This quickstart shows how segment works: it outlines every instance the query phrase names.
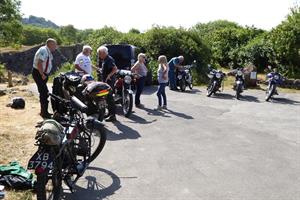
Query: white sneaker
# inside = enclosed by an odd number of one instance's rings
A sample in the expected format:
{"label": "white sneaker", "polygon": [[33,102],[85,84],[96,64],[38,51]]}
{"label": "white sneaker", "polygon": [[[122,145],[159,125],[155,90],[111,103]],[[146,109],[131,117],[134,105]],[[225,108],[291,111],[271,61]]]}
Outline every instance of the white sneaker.
{"label": "white sneaker", "polygon": [[157,110],[162,110],[162,106],[160,106],[158,105],[156,109]]}

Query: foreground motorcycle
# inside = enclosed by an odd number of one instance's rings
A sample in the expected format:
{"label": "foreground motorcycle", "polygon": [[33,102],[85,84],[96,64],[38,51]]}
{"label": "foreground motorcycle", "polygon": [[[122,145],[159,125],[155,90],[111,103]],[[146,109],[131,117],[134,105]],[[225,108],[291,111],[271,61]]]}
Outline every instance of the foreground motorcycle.
{"label": "foreground motorcycle", "polygon": [[116,77],[117,79],[114,86],[114,92],[115,96],[114,97],[116,104],[121,104],[122,106],[123,114],[126,116],[124,117],[128,117],[131,115],[133,106],[133,94],[132,85],[136,74],[134,74],[129,70],[120,70],[116,73]]}
{"label": "foreground motorcycle", "polygon": [[185,91],[187,86],[192,90],[193,88],[193,79],[191,69],[195,64],[196,62],[194,61],[192,65],[187,65],[182,67],[184,68],[178,70],[177,77],[177,86],[179,86],[181,91],[183,92]]}
{"label": "foreground motorcycle", "polygon": [[101,152],[106,142],[106,135],[103,124],[93,118],[87,118],[84,114],[88,107],[75,97],[71,97],[70,102],[50,93],[51,98],[65,106],[68,112],[68,115],[62,116],[59,121],[51,120],[45,120],[41,125],[36,135],[36,145],[39,147],[37,151],[28,162],[28,170],[34,170],[37,177],[36,187],[37,199],[40,200],[57,200],[61,199],[62,191],[62,182],[64,181],[72,192],[77,180],[82,176],[89,165]]}
{"label": "foreground motorcycle", "polygon": [[243,70],[242,68],[238,68],[237,70],[236,68],[235,75],[235,82],[234,89],[236,92],[236,98],[239,100],[244,89],[244,75]]}
{"label": "foreground motorcycle", "polygon": [[268,72],[267,76],[268,80],[267,79],[268,85],[268,87],[266,91],[266,95],[265,100],[268,101],[274,96],[272,95],[278,95],[277,88],[284,80],[283,76],[279,73],[278,73],[276,69],[273,70],[270,67],[269,69],[272,70],[269,74]]}
{"label": "foreground motorcycle", "polygon": [[208,76],[210,79],[210,81],[207,90],[207,96],[209,97],[213,94],[214,94],[218,91],[220,91],[221,86],[222,88],[222,83],[225,76],[225,72],[224,74],[221,70],[216,70],[212,68],[209,65],[209,71]]}
{"label": "foreground motorcycle", "polygon": [[[91,115],[96,115],[96,118],[101,121],[104,119],[105,109],[107,106],[107,98],[111,91],[111,89],[109,85],[105,83],[101,82],[94,81],[93,77],[90,75],[85,75],[81,76],[80,74],[73,72],[65,72],[67,73],[62,73],[54,79],[53,84],[53,88],[52,93],[68,100],[71,96],[75,96],[85,103],[88,107],[86,114],[90,116]],[[66,110],[62,105],[61,107],[60,102],[51,100],[53,111],[62,114],[66,112]]]}

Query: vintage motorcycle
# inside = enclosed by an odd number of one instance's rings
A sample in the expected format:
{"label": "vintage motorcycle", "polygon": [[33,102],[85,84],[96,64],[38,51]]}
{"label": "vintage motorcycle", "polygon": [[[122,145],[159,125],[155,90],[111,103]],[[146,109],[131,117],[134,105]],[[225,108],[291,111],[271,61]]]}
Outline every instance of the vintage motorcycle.
{"label": "vintage motorcycle", "polygon": [[267,77],[268,87],[266,91],[266,95],[265,100],[268,101],[274,96],[272,95],[278,95],[277,88],[277,87],[283,83],[284,79],[284,77],[279,73],[278,73],[276,69],[268,68],[272,71],[271,72],[267,74]]}
{"label": "vintage motorcycle", "polygon": [[234,90],[236,91],[236,95],[235,95],[238,100],[239,100],[244,89],[244,83],[245,83],[244,79],[244,75],[243,70],[242,68],[239,68],[235,70],[235,81]]}
{"label": "vintage motorcycle", "polygon": [[85,113],[88,107],[73,95],[68,101],[50,93],[52,99],[60,102],[62,106],[64,106],[68,113],[56,120],[46,120],[40,125],[36,135],[36,145],[39,147],[37,151],[28,162],[28,170],[34,170],[37,177],[36,187],[37,199],[40,200],[59,200],[62,194],[62,182],[64,181],[72,192],[77,180],[82,176],[89,165],[100,153],[103,149],[106,141],[106,135],[104,125],[99,121],[92,117],[86,117]]}
{"label": "vintage motorcycle", "polygon": [[210,79],[209,86],[208,84],[207,91],[207,96],[209,97],[213,94],[214,94],[218,91],[220,91],[221,86],[222,88],[222,84],[224,77],[227,75],[220,70],[216,70],[210,67],[210,66],[208,67],[209,71],[208,76]]}
{"label": "vintage motorcycle", "polygon": [[[87,105],[88,108],[86,113],[90,116],[95,115],[98,120],[103,121],[105,114],[105,109],[107,106],[107,98],[111,91],[111,87],[106,83],[94,81],[93,77],[90,75],[81,75],[75,72],[70,72],[62,73],[58,76],[54,78],[52,93],[63,98],[68,99],[72,96],[76,96],[78,98]],[[51,102],[53,110],[56,113],[62,114],[66,112],[65,107],[60,105],[61,103],[52,99],[51,98]]]}
{"label": "vintage motorcycle", "polygon": [[133,106],[133,92],[132,87],[136,74],[133,73],[129,70],[118,70],[116,74],[116,81],[114,85],[114,99],[116,104],[121,104],[122,106],[123,113],[125,117],[129,117],[131,115]]}
{"label": "vintage motorcycle", "polygon": [[196,61],[194,61],[192,65],[188,65],[184,66],[180,69],[178,70],[177,75],[177,87],[178,85],[180,89],[183,93],[185,91],[187,86],[192,90],[193,88],[193,79],[191,69],[196,63]]}

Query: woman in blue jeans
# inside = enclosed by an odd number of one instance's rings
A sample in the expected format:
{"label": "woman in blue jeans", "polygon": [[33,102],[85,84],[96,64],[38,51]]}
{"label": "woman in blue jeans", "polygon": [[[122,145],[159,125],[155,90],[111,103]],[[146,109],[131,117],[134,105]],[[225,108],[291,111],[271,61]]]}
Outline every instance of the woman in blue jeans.
{"label": "woman in blue jeans", "polygon": [[138,74],[138,77],[136,81],[136,88],[135,103],[136,107],[143,107],[143,106],[140,101],[140,97],[143,91],[148,70],[145,64],[146,55],[142,53],[141,52],[138,56],[138,60],[135,64],[131,69],[132,72]]}
{"label": "woman in blue jeans", "polygon": [[[167,109],[167,99],[165,91],[165,87],[167,86],[168,80],[168,73],[169,69],[167,60],[166,56],[162,55],[158,58],[159,65],[157,73],[158,81],[159,85],[157,93],[158,99],[158,106],[157,108],[158,110]],[[163,99],[163,104],[162,102]]]}

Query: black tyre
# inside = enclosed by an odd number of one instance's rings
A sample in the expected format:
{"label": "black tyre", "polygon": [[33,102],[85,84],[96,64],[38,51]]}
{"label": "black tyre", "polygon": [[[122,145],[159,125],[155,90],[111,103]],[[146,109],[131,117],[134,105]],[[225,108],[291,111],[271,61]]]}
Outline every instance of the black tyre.
{"label": "black tyre", "polygon": [[241,96],[241,85],[237,85],[236,88],[236,98],[239,100]]}
{"label": "black tyre", "polygon": [[62,180],[61,163],[56,163],[56,167],[55,165],[50,178],[49,174],[49,170],[42,173],[38,173],[37,176],[36,188],[37,200],[59,200],[61,199],[62,187]]}
{"label": "black tyre", "polygon": [[191,77],[191,83],[189,85],[189,89],[192,90],[193,88],[193,79]]}
{"label": "black tyre", "polygon": [[127,92],[124,92],[122,104],[123,112],[124,116],[128,118],[131,115],[133,106],[133,95]]}
{"label": "black tyre", "polygon": [[268,101],[270,100],[273,95],[275,90],[275,86],[272,84],[269,88],[268,86],[267,94],[265,100]]}
{"label": "black tyre", "polygon": [[186,89],[186,82],[184,76],[180,81],[180,85],[179,83],[180,87],[180,89],[183,93]]}
{"label": "black tyre", "polygon": [[214,82],[211,84],[210,85],[207,90],[207,97],[209,97],[215,92],[216,82]]}
{"label": "black tyre", "polygon": [[89,163],[96,159],[99,154],[100,154],[104,147],[106,142],[107,136],[106,137],[106,132],[104,127],[103,127],[96,129],[92,130],[91,135],[91,145],[90,143],[91,149],[91,155],[87,160],[88,164]]}

